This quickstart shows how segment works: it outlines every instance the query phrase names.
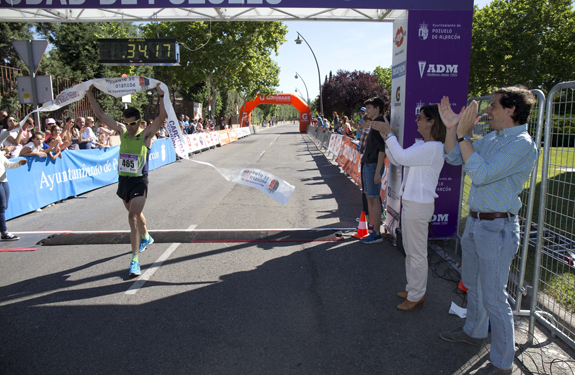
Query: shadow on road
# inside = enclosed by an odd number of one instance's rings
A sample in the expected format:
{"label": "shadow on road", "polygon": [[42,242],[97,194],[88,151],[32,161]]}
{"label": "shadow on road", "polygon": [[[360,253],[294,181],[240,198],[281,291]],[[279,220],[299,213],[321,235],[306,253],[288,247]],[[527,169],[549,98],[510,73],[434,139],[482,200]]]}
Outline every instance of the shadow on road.
{"label": "shadow on road", "polygon": [[[441,290],[432,290],[446,281],[436,280],[426,297],[430,300],[423,310],[404,313],[394,309],[399,302],[394,293],[403,287],[404,280],[396,275],[404,259],[397,251],[387,248],[361,247],[355,242],[340,243],[312,243],[300,251],[265,262],[253,270],[222,275],[219,280],[200,280],[191,275],[180,284],[148,281],[137,294],[144,297],[150,288],[166,287],[166,297],[132,306],[134,297],[122,295],[131,284],[121,282],[105,287],[93,287],[93,278],[68,282],[65,275],[75,273],[77,268],[1,288],[2,297],[0,373],[5,374],[266,374],[402,374],[453,373],[475,356],[482,353],[481,349],[450,344],[439,339],[438,332],[458,326],[459,321],[446,313]],[[243,250],[254,244],[238,244],[167,260],[161,268],[169,271],[171,265],[227,252]],[[95,298],[121,292],[120,299],[127,304],[100,305]],[[205,284],[200,288],[174,295],[173,285]],[[256,245],[265,252],[290,244],[263,243]],[[69,302],[93,299],[95,304],[75,305]],[[100,275],[102,279],[116,275]]]}

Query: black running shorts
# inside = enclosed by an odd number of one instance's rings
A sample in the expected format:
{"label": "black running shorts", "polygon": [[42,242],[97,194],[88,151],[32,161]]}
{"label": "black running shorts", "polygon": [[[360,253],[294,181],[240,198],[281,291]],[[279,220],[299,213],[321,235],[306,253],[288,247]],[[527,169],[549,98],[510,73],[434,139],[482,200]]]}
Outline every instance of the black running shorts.
{"label": "black running shorts", "polygon": [[120,174],[118,184],[117,194],[124,202],[128,203],[133,198],[141,196],[147,197],[148,185],[148,179],[147,175],[145,176],[134,177],[122,176]]}

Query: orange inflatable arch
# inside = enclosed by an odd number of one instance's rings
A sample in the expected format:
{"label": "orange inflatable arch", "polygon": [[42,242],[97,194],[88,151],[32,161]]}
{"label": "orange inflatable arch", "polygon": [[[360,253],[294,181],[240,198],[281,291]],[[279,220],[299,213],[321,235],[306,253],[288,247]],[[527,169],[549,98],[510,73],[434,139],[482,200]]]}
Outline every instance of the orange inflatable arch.
{"label": "orange inflatable arch", "polygon": [[248,120],[251,125],[251,113],[259,104],[292,104],[300,113],[299,119],[300,127],[300,132],[306,132],[311,119],[311,111],[309,107],[301,98],[296,95],[287,93],[287,94],[262,95],[258,94],[254,100],[245,103],[242,109],[242,120],[241,127],[246,126],[246,120]]}

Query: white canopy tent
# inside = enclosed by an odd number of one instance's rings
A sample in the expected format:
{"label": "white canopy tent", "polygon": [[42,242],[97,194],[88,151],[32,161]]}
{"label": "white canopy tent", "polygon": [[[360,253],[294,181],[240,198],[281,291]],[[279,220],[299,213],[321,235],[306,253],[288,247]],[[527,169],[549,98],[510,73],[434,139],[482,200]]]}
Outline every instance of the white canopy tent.
{"label": "white canopy tent", "polygon": [[103,9],[46,9],[12,8],[2,7],[0,19],[11,22],[123,22],[178,21],[271,21],[335,21],[392,22],[404,11],[401,9],[357,9],[293,8],[217,8],[159,8]]}
{"label": "white canopy tent", "polygon": [[404,10],[455,11],[471,11],[473,7],[473,0],[0,0],[0,20],[11,22],[115,22],[184,21],[329,21],[394,22]]}

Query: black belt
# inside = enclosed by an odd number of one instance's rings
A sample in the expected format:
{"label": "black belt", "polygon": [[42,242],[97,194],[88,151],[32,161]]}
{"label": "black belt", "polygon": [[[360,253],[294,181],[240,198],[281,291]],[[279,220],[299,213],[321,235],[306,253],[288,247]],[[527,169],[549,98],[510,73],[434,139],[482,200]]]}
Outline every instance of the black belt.
{"label": "black belt", "polygon": [[510,213],[504,212],[482,212],[470,211],[470,216],[473,218],[483,220],[493,220],[499,218],[503,218],[514,217],[515,215]]}

